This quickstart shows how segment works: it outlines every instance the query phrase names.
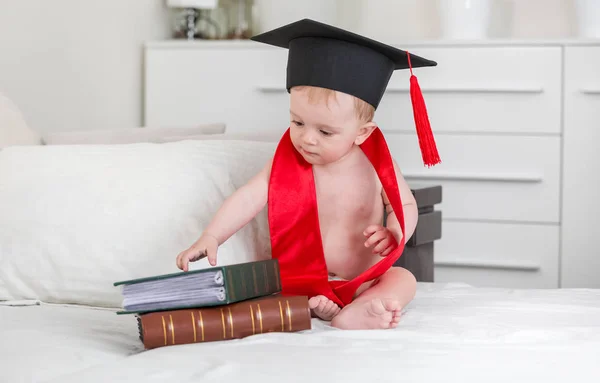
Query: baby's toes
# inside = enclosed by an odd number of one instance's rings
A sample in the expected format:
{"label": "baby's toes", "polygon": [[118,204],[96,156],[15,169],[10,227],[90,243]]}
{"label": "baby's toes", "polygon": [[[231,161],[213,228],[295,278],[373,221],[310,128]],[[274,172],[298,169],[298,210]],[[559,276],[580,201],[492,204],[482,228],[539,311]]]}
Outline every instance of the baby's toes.
{"label": "baby's toes", "polygon": [[312,309],[316,309],[321,302],[320,296],[314,296],[316,297],[311,297],[308,302],[309,308]]}
{"label": "baby's toes", "polygon": [[327,310],[328,304],[328,300],[326,299],[321,299],[318,306],[317,306],[316,310],[317,310],[320,312],[326,312]]}
{"label": "baby's toes", "polygon": [[395,310],[397,311],[394,311],[391,323],[394,327],[398,325],[400,321],[401,317],[401,313],[400,310]]}
{"label": "baby's toes", "polygon": [[328,315],[336,315],[340,310],[339,306],[332,301],[329,301],[325,309]]}

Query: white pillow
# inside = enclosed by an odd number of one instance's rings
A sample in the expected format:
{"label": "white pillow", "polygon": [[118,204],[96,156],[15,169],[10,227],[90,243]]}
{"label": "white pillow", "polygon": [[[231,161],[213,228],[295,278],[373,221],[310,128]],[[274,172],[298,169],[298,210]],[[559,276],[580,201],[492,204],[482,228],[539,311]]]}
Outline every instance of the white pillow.
{"label": "white pillow", "polygon": [[259,133],[234,133],[210,134],[186,135],[166,135],[157,139],[157,142],[163,143],[186,140],[242,140],[246,141],[279,142],[283,133],[279,134],[279,132]]}
{"label": "white pillow", "polygon": [[41,136],[30,128],[27,124],[22,113],[13,102],[1,93],[0,94],[0,150],[6,147],[17,145],[39,145],[42,143]]}
{"label": "white pillow", "polygon": [[221,134],[226,131],[226,126],[222,123],[215,123],[213,124],[204,124],[195,126],[181,127],[140,127],[116,129],[98,130],[86,130],[53,132],[44,134],[42,139],[45,145],[72,145],[89,144],[93,145],[104,144],[126,144],[147,142],[154,143],[158,143],[162,142],[162,138],[168,136],[179,136]]}
{"label": "white pillow", "polygon": [[[264,166],[275,150],[274,143],[233,141],[186,141],[164,144],[96,145],[12,147],[0,152],[0,300],[36,299],[47,302],[80,304],[94,306],[121,307],[120,290],[112,285],[114,281],[178,271],[175,264],[176,255],[194,242],[226,198]],[[219,248],[218,264],[229,264],[270,257],[266,209],[257,218]],[[207,260],[192,263],[192,269],[208,266]]]}

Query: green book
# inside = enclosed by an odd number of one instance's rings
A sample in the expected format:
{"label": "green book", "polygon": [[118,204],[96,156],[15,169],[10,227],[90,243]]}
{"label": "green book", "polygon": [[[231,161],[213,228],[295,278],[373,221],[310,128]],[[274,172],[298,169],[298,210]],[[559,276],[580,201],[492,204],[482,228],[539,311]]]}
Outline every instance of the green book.
{"label": "green book", "polygon": [[281,292],[281,286],[279,265],[276,258],[262,261],[256,261],[168,274],[158,275],[123,281],[115,282],[113,286],[122,286],[123,302],[123,310],[116,312],[120,314],[141,314],[150,312],[191,308],[225,305],[251,299],[275,294]]}

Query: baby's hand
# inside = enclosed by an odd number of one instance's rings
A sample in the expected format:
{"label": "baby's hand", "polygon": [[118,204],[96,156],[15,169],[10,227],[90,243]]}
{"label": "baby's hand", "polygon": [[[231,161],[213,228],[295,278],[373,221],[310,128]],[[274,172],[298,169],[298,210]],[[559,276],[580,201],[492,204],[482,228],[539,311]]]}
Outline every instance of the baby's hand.
{"label": "baby's hand", "polygon": [[370,247],[376,245],[373,249],[373,254],[378,254],[381,256],[386,256],[393,250],[397,247],[397,242],[392,232],[387,228],[380,225],[370,225],[363,233],[367,238],[365,243],[365,247]]}
{"label": "baby's hand", "polygon": [[216,256],[218,245],[219,245],[217,239],[213,236],[209,234],[203,234],[190,248],[182,252],[177,256],[176,263],[178,267],[184,271],[188,271],[188,263],[196,261],[208,256],[208,260],[211,266],[216,266]]}

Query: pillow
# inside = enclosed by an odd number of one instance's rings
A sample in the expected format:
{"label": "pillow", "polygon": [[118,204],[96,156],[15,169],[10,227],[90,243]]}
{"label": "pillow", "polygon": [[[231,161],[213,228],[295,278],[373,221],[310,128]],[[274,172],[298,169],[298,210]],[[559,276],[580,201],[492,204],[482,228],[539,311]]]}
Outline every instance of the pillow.
{"label": "pillow", "polygon": [[[163,144],[94,145],[12,147],[0,152],[0,300],[39,300],[52,303],[66,303],[115,308],[121,307],[120,289],[112,285],[114,281],[180,271],[175,264],[176,255],[190,246],[199,236],[226,198],[262,168],[274,153],[275,143],[228,141],[183,141]],[[230,264],[271,257],[266,209],[221,246],[218,252],[218,264]],[[190,264],[192,269],[208,266],[207,259]]]}
{"label": "pillow", "polygon": [[7,147],[17,145],[39,145],[42,143],[40,135],[31,129],[28,126],[21,112],[14,103],[1,93],[0,94],[0,150]]}
{"label": "pillow", "polygon": [[239,140],[250,141],[273,142],[279,142],[283,133],[276,132],[274,133],[234,133],[212,134],[189,135],[185,136],[177,135],[170,135],[159,138],[156,142],[171,142],[185,140]]}
{"label": "pillow", "polygon": [[125,144],[147,142],[160,142],[160,139],[165,136],[183,136],[203,134],[215,134],[224,133],[226,129],[225,123],[215,123],[188,127],[141,127],[121,129],[81,131],[70,131],[49,133],[43,135],[43,142],[47,145],[109,144]]}

